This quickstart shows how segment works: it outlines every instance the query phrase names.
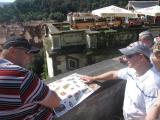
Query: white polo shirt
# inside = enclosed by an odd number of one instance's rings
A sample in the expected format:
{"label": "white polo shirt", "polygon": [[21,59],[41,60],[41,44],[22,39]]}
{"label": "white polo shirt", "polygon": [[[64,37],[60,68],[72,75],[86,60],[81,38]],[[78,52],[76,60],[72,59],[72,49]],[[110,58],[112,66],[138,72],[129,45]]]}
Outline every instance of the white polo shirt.
{"label": "white polo shirt", "polygon": [[136,72],[134,69],[130,68],[125,68],[118,71],[118,78],[122,79],[127,80],[127,84],[126,85],[124,103],[123,108],[123,112],[125,120],[144,120],[145,116],[148,111],[150,107],[154,102],[158,94],[158,90],[160,87],[160,77],[157,73],[156,75],[155,72],[153,68],[152,68],[149,70],[143,75],[139,77],[137,77]]}

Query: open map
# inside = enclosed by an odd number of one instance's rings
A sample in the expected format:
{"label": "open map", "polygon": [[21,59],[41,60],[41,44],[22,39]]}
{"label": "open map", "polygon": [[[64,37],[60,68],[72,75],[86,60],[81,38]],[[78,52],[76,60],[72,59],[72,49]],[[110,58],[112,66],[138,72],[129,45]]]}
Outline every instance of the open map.
{"label": "open map", "polygon": [[48,83],[49,88],[53,90],[58,94],[61,99],[61,103],[59,107],[55,109],[54,110],[57,117],[59,117],[61,116],[68,111],[77,105],[85,99],[90,95],[96,90],[100,87],[99,85],[95,84],[90,85],[90,86],[84,83],[84,81],[80,79],[80,75],[76,73],[70,75],[59,80],[57,80],[49,84]]}

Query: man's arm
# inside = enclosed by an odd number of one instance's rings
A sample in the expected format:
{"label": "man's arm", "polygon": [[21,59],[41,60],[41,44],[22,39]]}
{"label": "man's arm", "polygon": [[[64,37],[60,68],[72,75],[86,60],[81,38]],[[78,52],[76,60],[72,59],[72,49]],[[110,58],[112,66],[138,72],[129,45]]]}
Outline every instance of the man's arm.
{"label": "man's arm", "polygon": [[49,90],[48,94],[47,95],[42,101],[38,102],[40,104],[47,107],[52,109],[58,107],[60,104],[60,99],[57,94],[53,91]]}
{"label": "man's arm", "polygon": [[158,119],[160,112],[160,105],[156,104],[155,103],[152,107],[151,105],[151,108],[149,112],[148,112],[146,117],[145,120],[158,120]]}
{"label": "man's arm", "polygon": [[45,84],[43,80],[40,80],[40,78],[36,76],[33,72],[29,71],[24,71],[26,72],[25,77],[25,78],[22,83],[20,87],[20,96],[23,103],[31,102],[40,104],[47,107],[52,109],[58,106],[59,106],[60,102],[60,98],[58,96],[55,92],[50,90],[48,86]]}
{"label": "man's arm", "polygon": [[151,107],[149,111],[146,116],[145,120],[158,120],[158,118],[160,115],[160,95],[159,95],[155,102]]}
{"label": "man's arm", "polygon": [[88,83],[98,80],[114,80],[118,78],[118,71],[111,71],[104,73],[100,75],[94,76],[83,76],[80,78]]}

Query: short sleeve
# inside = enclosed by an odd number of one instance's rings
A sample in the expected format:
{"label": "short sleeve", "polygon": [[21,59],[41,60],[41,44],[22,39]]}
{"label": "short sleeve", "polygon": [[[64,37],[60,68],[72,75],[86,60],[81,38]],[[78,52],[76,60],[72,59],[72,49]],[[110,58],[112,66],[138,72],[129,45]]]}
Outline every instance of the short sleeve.
{"label": "short sleeve", "polygon": [[127,80],[127,74],[128,68],[122,68],[124,69],[120,69],[118,72],[118,78],[120,79]]}
{"label": "short sleeve", "polygon": [[151,106],[155,101],[158,95],[158,89],[153,87],[150,88],[145,90],[145,99],[146,107],[147,113],[148,111]]}
{"label": "short sleeve", "polygon": [[20,96],[23,103],[26,103],[39,101],[43,100],[46,96],[48,94],[49,90],[48,86],[44,84],[45,83],[41,80],[34,74],[30,71],[28,71],[25,76],[23,81],[20,87]]}
{"label": "short sleeve", "polygon": [[145,81],[141,82],[143,81],[137,82],[137,87],[141,92],[144,97],[145,104],[146,110],[147,113],[148,111],[156,99],[158,95],[158,91],[159,89],[157,85],[155,84],[155,80],[151,80],[154,79],[152,77],[148,77]]}

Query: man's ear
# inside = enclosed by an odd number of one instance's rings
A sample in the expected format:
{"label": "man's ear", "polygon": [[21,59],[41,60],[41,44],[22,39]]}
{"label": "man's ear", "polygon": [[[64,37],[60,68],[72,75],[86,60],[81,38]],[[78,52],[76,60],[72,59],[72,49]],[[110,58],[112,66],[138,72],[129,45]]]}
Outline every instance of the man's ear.
{"label": "man's ear", "polygon": [[10,47],[9,49],[8,47],[8,57],[13,58],[15,57],[15,53],[16,51],[14,47]]}

